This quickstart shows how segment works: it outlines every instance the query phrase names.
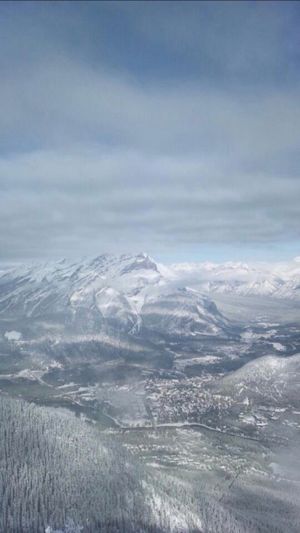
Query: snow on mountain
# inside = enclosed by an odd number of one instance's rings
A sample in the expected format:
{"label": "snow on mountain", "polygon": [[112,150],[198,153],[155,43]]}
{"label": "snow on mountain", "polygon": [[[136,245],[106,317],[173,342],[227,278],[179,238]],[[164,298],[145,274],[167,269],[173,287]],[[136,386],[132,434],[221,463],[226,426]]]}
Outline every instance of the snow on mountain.
{"label": "snow on mountain", "polygon": [[60,320],[65,326],[80,334],[97,333],[106,326],[129,333],[138,333],[141,328],[160,333],[183,335],[194,335],[198,334],[213,335],[224,333],[228,324],[209,298],[201,296],[199,291],[185,288],[180,280],[175,280],[171,271],[158,265],[145,253],[134,255],[123,255],[119,257],[104,255],[92,259],[74,263],[65,261],[15,268],[4,273],[0,278],[0,315],[4,316],[24,318],[33,320],[50,319]]}
{"label": "snow on mountain", "polygon": [[237,398],[243,399],[250,398],[254,401],[275,405],[283,402],[299,407],[299,397],[300,387],[298,378],[300,370],[300,353],[284,358],[279,356],[268,356],[260,357],[246,364],[241,368],[223,378],[220,385],[222,391],[232,394]]}
{"label": "snow on mountain", "polygon": [[89,261],[70,263],[64,260],[56,263],[50,263],[17,268],[6,272],[0,277],[0,298],[1,312],[19,311],[24,312],[29,316],[39,314],[41,309],[45,310],[67,305],[74,306],[85,305],[90,306],[97,303],[94,297],[104,289],[110,287],[117,291],[128,294],[130,296],[145,288],[149,284],[155,283],[159,280],[160,275],[155,264],[142,254],[138,256],[124,256],[118,257],[103,255]]}
{"label": "snow on mountain", "polygon": [[30,321],[43,320],[53,320],[72,333],[83,334],[96,334],[108,327],[121,332],[138,334],[139,331],[147,329],[158,334],[191,336],[200,335],[217,335],[228,332],[228,323],[212,302],[214,295],[219,293],[243,295],[269,296],[296,300],[300,300],[300,269],[299,262],[285,263],[274,265],[260,264],[252,265],[230,262],[219,264],[209,262],[171,265],[167,266],[157,263],[144,252],[137,255],[103,255],[73,263],[65,260],[45,264],[17,266],[0,272],[0,317],[19,319]]}
{"label": "snow on mountain", "polygon": [[150,296],[146,301],[141,310],[142,319],[144,326],[153,331],[171,336],[218,335],[224,333],[229,324],[224,317],[218,310],[215,304],[208,298],[200,294],[199,292],[189,288],[181,288],[170,292],[166,291],[155,296]]}
{"label": "snow on mountain", "polygon": [[264,263],[249,265],[239,262],[228,262],[221,264],[205,262],[203,263],[184,263],[171,265],[170,269],[172,280],[179,280],[206,293],[221,293],[234,294],[246,296],[252,295],[261,296],[269,296],[296,300],[300,300],[300,267],[296,257],[292,262],[273,264]]}

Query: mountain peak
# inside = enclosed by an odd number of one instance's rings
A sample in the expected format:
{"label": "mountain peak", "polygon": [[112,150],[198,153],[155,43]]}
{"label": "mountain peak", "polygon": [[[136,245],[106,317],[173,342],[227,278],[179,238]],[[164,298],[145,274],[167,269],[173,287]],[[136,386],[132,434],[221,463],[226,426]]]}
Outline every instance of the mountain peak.
{"label": "mountain peak", "polygon": [[132,261],[129,262],[123,269],[121,273],[123,274],[136,270],[151,270],[159,273],[157,265],[154,260],[144,253],[140,253],[137,255],[132,257]]}

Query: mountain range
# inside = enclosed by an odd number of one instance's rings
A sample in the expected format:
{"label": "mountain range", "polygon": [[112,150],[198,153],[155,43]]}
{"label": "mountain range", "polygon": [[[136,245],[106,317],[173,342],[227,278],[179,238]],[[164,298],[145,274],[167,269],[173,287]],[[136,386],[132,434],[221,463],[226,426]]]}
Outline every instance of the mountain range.
{"label": "mountain range", "polygon": [[24,265],[2,270],[0,276],[0,316],[28,319],[59,320],[66,330],[84,333],[97,333],[104,327],[111,327],[123,332],[137,334],[142,330],[173,335],[216,335],[228,332],[229,323],[213,303],[214,295],[225,294],[248,296],[260,296],[300,301],[300,264],[298,260],[289,263],[271,266],[266,264],[252,266],[242,263],[227,262],[223,264],[205,263],[178,264],[166,266],[156,262],[146,254],[142,253],[137,255],[124,255],[118,256],[102,255],[90,260],[86,259],[78,262],[64,260],[43,264]]}

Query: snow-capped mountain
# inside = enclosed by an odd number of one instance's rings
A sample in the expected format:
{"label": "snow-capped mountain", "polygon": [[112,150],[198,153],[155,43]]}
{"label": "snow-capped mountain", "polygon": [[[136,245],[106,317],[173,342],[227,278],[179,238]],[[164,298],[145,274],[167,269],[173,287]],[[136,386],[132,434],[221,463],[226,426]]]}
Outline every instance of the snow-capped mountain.
{"label": "snow-capped mountain", "polygon": [[258,264],[250,265],[239,262],[228,262],[220,264],[206,262],[202,263],[184,263],[171,265],[169,271],[174,280],[178,280],[203,292],[214,294],[214,293],[235,294],[245,296],[255,295],[258,296],[268,296],[285,299],[300,300],[300,263],[296,257],[292,262],[274,264]]}
{"label": "snow-capped mountain", "polygon": [[[228,294],[266,296],[296,300],[300,299],[300,273],[299,262],[295,261],[291,264],[269,265],[251,265],[229,262],[222,264],[206,263],[163,266],[144,253],[136,255],[101,255],[95,258],[74,262],[64,260],[45,264],[20,266],[0,272],[0,317],[28,324],[54,323],[62,329],[62,334],[67,332],[83,335],[103,333],[108,328],[112,331],[137,335],[148,332],[159,335],[188,337],[228,335],[230,324],[213,303],[214,295],[221,293]],[[19,331],[13,323],[13,329]]]}
{"label": "snow-capped mountain", "polygon": [[197,290],[187,288],[166,269],[157,264],[147,255],[142,253],[135,256],[131,255],[114,256],[104,255],[88,260],[72,263],[66,261],[21,267],[4,272],[0,277],[0,315],[17,319],[31,321],[51,321],[60,322],[61,326],[80,334],[98,333],[108,327],[120,332],[137,334],[140,330],[154,332],[161,334],[186,336],[227,334],[229,324],[212,301]]}

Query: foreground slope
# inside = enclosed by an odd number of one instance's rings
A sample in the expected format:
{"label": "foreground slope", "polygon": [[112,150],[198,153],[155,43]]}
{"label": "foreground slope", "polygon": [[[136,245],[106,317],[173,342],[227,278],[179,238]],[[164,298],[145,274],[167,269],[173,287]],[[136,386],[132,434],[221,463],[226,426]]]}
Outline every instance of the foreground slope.
{"label": "foreground slope", "polygon": [[[86,423],[61,411],[53,411],[31,405],[19,400],[13,400],[0,395],[0,447],[1,451],[0,474],[0,492],[2,496],[0,516],[0,532],[42,533],[46,530],[94,532],[153,532],[252,533],[256,530],[250,520],[239,519],[230,511],[222,508],[218,501],[191,490],[188,483],[177,482],[174,478],[151,471],[142,466],[110,438],[105,436]],[[68,530],[67,523],[75,526]]]}

